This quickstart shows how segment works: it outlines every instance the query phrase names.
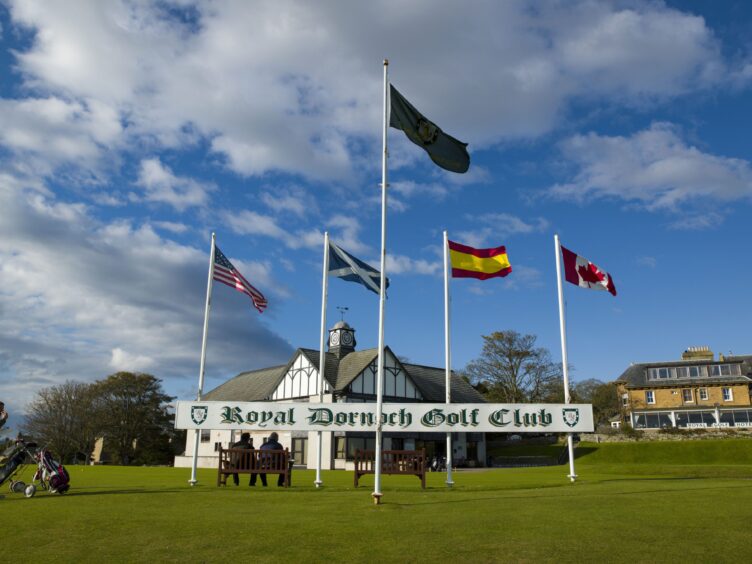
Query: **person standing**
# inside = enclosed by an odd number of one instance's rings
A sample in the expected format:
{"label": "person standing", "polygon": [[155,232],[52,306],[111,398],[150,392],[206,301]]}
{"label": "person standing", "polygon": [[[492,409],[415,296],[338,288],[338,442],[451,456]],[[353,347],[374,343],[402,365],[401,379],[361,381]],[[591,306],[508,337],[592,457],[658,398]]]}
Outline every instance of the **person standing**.
{"label": "person standing", "polygon": [[[254,450],[253,441],[250,436],[250,433],[246,432],[241,434],[241,439],[230,446],[234,449]],[[232,459],[234,467],[237,467],[239,461],[244,459],[247,464],[252,464],[253,458],[253,454],[247,455],[244,453],[233,453]],[[233,477],[234,485],[239,486],[239,474],[234,472]],[[254,480],[255,476],[251,474],[251,481],[249,485],[254,485]]]}
{"label": "person standing", "polygon": [[[278,441],[278,435],[276,432],[272,432],[267,440],[260,448],[261,451],[279,450],[284,450],[283,446]],[[285,481],[285,477],[283,473],[280,472],[277,485],[279,487],[284,486]],[[266,487],[267,485],[266,473],[260,473],[259,475],[263,486]],[[252,474],[250,486],[255,486],[257,474]],[[263,453],[258,457],[263,468],[265,463]]]}

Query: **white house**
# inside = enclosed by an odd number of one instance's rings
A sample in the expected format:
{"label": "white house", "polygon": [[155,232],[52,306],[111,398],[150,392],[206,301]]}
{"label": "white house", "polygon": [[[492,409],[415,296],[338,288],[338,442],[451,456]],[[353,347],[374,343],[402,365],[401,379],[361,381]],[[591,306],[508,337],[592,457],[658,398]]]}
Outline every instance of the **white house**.
{"label": "white house", "polygon": [[[300,348],[296,350],[287,364],[242,373],[202,396],[203,400],[226,401],[318,402],[319,365],[320,355],[318,350]],[[344,322],[339,322],[330,330],[324,382],[324,402],[375,402],[378,348],[356,351],[355,330]],[[385,347],[384,402],[445,402],[445,369],[418,365],[400,361],[390,348]],[[323,451],[322,469],[350,469],[356,449],[373,449],[375,445],[374,433],[343,432],[322,433]],[[195,432],[200,432],[199,467],[216,467],[218,446],[226,448],[239,439],[239,431],[205,430],[187,431],[186,452],[175,458],[175,467],[191,466]],[[425,449],[428,458],[446,455],[446,435],[442,433],[384,433],[384,449]],[[315,468],[316,432],[279,432],[281,444],[290,449],[296,465]],[[485,437],[484,433],[454,433],[453,438],[453,463],[465,461],[483,464],[486,459]],[[485,403],[483,397],[463,379],[452,373],[451,393],[452,403]],[[263,443],[268,433],[254,432],[252,436],[256,447]]]}

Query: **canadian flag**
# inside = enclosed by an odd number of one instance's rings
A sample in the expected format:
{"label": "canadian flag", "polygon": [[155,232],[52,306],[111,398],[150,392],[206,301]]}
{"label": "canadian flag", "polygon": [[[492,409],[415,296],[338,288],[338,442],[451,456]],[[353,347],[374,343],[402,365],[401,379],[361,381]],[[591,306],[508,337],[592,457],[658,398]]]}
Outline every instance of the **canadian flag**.
{"label": "canadian flag", "polygon": [[597,290],[608,290],[612,295],[616,296],[616,289],[611,276],[597,266],[586,259],[567,249],[561,245],[566,281],[581,287]]}

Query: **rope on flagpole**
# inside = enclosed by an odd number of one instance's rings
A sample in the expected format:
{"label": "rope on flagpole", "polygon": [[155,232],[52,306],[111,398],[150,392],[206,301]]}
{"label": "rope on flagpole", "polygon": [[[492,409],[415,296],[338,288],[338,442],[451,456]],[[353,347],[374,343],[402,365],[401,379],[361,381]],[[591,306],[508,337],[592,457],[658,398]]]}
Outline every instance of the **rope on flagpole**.
{"label": "rope on flagpole", "polygon": [[[322,287],[322,304],[321,321],[320,344],[320,353],[319,374],[318,389],[319,403],[323,403],[325,366],[326,364],[326,353],[324,349],[325,343],[326,321],[326,313],[328,289],[329,249],[329,239],[328,232],[324,232],[324,253],[323,264]],[[315,485],[318,489],[323,483],[321,477],[322,455],[323,448],[322,443],[322,431],[317,431],[317,460]]]}
{"label": "rope on flagpole", "polygon": [[377,422],[375,448],[375,471],[374,490],[372,496],[375,504],[380,504],[382,495],[381,488],[382,446],[382,412],[384,368],[384,323],[386,280],[386,230],[387,196],[388,179],[387,174],[387,161],[388,155],[387,140],[388,86],[388,59],[383,60],[383,84],[384,88],[383,109],[383,142],[382,165],[382,199],[380,281],[378,355],[377,382],[377,412],[376,416]]}
{"label": "rope on flagpole", "polygon": [[[555,245],[557,276],[557,283],[559,306],[560,327],[561,339],[563,380],[565,399],[566,404],[571,403],[571,399],[569,386],[568,369],[565,310],[563,296],[563,289],[561,267],[561,249],[558,234],[555,234]],[[570,472],[569,477],[572,483],[576,480],[577,476],[575,470],[574,460],[573,437],[572,433],[568,433],[567,437]]]}
{"label": "rope on flagpole", "polygon": [[[214,271],[215,253],[216,246],[215,242],[216,236],[213,231],[211,238],[211,246],[209,267],[205,308],[205,313],[203,330],[201,356],[200,361],[199,379],[197,397],[197,401],[201,401],[203,387],[204,383],[205,363],[208,329],[208,324],[211,301],[212,284]],[[197,463],[200,438],[200,430],[196,429],[194,432],[194,446],[192,460],[192,470],[189,482],[191,486],[195,486],[197,482]]]}

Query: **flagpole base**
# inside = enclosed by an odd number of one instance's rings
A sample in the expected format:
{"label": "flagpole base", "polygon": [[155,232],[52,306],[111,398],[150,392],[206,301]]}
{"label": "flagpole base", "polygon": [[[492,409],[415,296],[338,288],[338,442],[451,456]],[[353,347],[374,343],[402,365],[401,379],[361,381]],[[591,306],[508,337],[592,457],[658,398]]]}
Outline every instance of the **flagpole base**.
{"label": "flagpole base", "polygon": [[444,483],[446,483],[447,487],[452,488],[454,484],[454,481],[448,480]]}
{"label": "flagpole base", "polygon": [[570,480],[570,481],[574,483],[578,477],[576,474],[570,474],[567,476]]}
{"label": "flagpole base", "polygon": [[197,480],[193,479],[190,480],[188,482],[192,488],[194,486],[197,484]]}
{"label": "flagpole base", "polygon": [[319,480],[315,480],[315,482],[314,483],[316,488],[320,488],[323,484],[323,481]]}
{"label": "flagpole base", "polygon": [[374,492],[372,495],[373,501],[375,505],[380,505],[381,503],[381,499],[383,495],[382,493],[378,493]]}

